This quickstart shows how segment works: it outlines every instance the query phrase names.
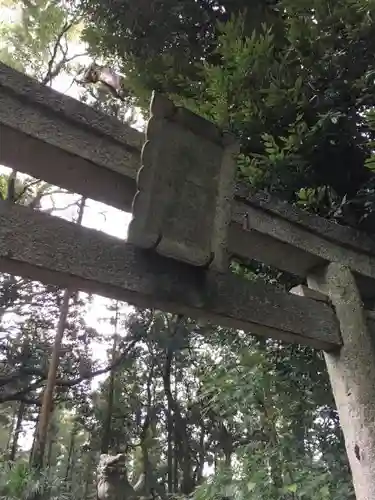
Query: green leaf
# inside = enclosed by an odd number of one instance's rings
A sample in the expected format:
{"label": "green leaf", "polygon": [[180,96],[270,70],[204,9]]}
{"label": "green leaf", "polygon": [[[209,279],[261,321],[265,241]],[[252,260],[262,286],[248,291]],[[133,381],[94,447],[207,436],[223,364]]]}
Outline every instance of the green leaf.
{"label": "green leaf", "polygon": [[292,493],[296,493],[298,488],[298,485],[295,483],[288,485],[286,488],[287,491]]}
{"label": "green leaf", "polygon": [[256,489],[257,484],[255,482],[251,482],[251,481],[247,483],[247,489],[249,492],[254,491],[255,487]]}

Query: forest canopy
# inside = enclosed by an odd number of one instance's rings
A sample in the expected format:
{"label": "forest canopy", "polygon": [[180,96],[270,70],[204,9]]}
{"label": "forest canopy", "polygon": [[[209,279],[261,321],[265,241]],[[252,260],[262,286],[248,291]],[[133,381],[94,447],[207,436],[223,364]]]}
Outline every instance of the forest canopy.
{"label": "forest canopy", "polygon": [[83,0],[82,4],[87,22],[84,33],[92,51],[116,62],[127,77],[127,83],[142,104],[146,106],[152,88],[158,90],[213,121],[234,131],[241,142],[243,156],[239,166],[240,173],[256,188],[269,189],[291,201],[296,201],[326,216],[344,216],[346,223],[372,225],[371,220],[365,221],[373,210],[373,187],[372,162],[375,46],[374,26],[375,4],[373,0],[304,1],[298,0],[211,1],[207,0],[176,2],[172,0],[136,2],[131,1]]}

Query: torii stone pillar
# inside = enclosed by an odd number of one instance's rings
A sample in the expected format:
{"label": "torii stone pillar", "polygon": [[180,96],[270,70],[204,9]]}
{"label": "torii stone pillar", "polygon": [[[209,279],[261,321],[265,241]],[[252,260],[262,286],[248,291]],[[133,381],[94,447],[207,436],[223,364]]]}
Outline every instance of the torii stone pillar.
{"label": "torii stone pillar", "polygon": [[340,324],[343,346],[335,352],[325,353],[325,358],[345,440],[345,443],[353,477],[353,481],[357,500],[375,500],[375,338],[370,330],[368,321],[354,277],[350,269],[346,266],[331,262],[322,272],[309,276],[308,287],[326,294],[334,307]]}

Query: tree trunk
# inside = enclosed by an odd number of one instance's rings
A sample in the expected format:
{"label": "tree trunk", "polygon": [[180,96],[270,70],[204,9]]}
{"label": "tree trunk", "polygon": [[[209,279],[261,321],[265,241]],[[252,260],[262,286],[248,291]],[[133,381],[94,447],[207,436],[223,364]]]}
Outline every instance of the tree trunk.
{"label": "tree trunk", "polygon": [[33,465],[40,470],[43,466],[44,457],[47,441],[48,429],[52,410],[54,393],[59,362],[61,346],[68,314],[69,310],[69,301],[71,293],[70,290],[65,290],[63,297],[63,301],[60,309],[60,313],[56,335],[50,361],[47,382],[43,396],[43,400],[40,415],[37,437],[34,450]]}
{"label": "tree trunk", "polygon": [[198,463],[196,471],[196,484],[201,484],[203,477],[203,471],[205,460],[205,445],[204,441],[205,433],[205,427],[202,419],[202,421],[200,427],[199,451],[198,456]]}
{"label": "tree trunk", "polygon": [[94,465],[93,462],[92,440],[92,436],[90,434],[89,445],[89,449],[87,452],[85,467],[84,477],[84,481],[83,500],[88,500],[90,491],[90,487],[92,484],[93,475],[92,473]]}
{"label": "tree trunk", "polygon": [[30,449],[29,458],[29,465],[32,466],[34,462],[34,453],[37,440],[37,437],[39,424],[40,410],[39,412],[36,421],[34,430],[33,437],[32,445]]}
{"label": "tree trunk", "polygon": [[58,428],[57,430],[56,424],[53,413],[53,410],[52,413],[49,419],[50,420],[49,424],[48,435],[48,445],[47,456],[46,465],[48,468],[48,476],[51,470],[51,466],[56,464],[52,464],[52,455],[53,447],[56,441],[57,434]]}
{"label": "tree trunk", "polygon": [[173,419],[170,407],[168,403],[167,412],[167,491],[170,496],[174,493],[173,488],[173,482],[174,484],[173,477]]}
{"label": "tree trunk", "polygon": [[[108,391],[107,398],[107,407],[106,416],[104,424],[101,446],[101,453],[107,454],[110,446],[111,436],[111,428],[114,400],[115,378],[115,369],[111,369],[109,377]],[[114,329],[112,350],[111,357],[111,362],[113,365],[116,359],[116,354],[118,342],[118,330],[119,308],[118,303],[116,303],[116,309]]]}
{"label": "tree trunk", "polygon": [[9,458],[11,445],[14,433],[16,420],[19,409],[19,407],[15,405],[14,409],[10,424],[9,430],[8,437],[5,449],[7,453],[7,455]]}
{"label": "tree trunk", "polygon": [[26,406],[24,402],[20,402],[17,413],[16,419],[16,423],[13,436],[12,444],[9,455],[9,460],[11,461],[15,461],[16,456],[18,448],[18,442],[20,433],[22,428],[22,424],[24,417],[26,409]]}
{"label": "tree trunk", "polygon": [[[182,416],[180,407],[176,397],[173,397],[171,386],[171,376],[172,364],[174,353],[172,348],[167,348],[163,376],[164,392],[166,396],[169,408],[173,411],[174,419],[175,442],[176,450],[178,454],[178,461],[180,465],[182,474],[181,491],[184,495],[190,495],[194,489],[193,471],[187,426],[186,419]],[[171,339],[171,344],[173,340],[173,336],[177,334],[182,319],[179,315],[176,320],[174,332],[172,332]]]}
{"label": "tree trunk", "polygon": [[231,475],[231,469],[232,457],[234,450],[233,443],[233,439],[231,434],[228,430],[224,423],[220,423],[220,446],[223,452],[224,456],[224,466],[227,473]]}
{"label": "tree trunk", "polygon": [[90,486],[92,482],[92,468],[93,464],[92,463],[91,456],[90,454],[90,459],[88,459],[85,470],[84,485],[83,500],[87,500],[89,496],[89,492]]}
{"label": "tree trunk", "polygon": [[18,174],[17,170],[13,169],[10,174],[8,178],[7,185],[7,195],[6,200],[11,203],[15,203],[17,201],[16,196],[16,192],[17,174]]}
{"label": "tree trunk", "polygon": [[[48,430],[53,402],[57,373],[59,365],[61,346],[64,334],[66,322],[69,311],[69,304],[70,298],[74,291],[67,288],[64,292],[60,312],[55,339],[50,361],[46,386],[44,391],[42,405],[40,413],[38,429],[33,456],[33,466],[38,469],[42,469],[47,441]],[[85,205],[85,198],[82,198],[80,203],[77,224],[82,225],[83,214]]]}
{"label": "tree trunk", "polygon": [[70,437],[70,441],[68,450],[67,465],[65,475],[65,482],[67,483],[69,479],[71,473],[72,465],[72,459],[74,451],[76,434],[77,434],[77,426],[75,421],[73,425]]}

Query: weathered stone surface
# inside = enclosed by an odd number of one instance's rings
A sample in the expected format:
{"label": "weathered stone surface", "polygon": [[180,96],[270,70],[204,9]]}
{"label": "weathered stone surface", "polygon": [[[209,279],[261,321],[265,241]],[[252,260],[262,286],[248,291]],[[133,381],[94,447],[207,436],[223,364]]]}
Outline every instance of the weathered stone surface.
{"label": "weathered stone surface", "polygon": [[313,299],[317,301],[328,303],[329,299],[327,295],[315,290],[311,289],[306,286],[302,285],[300,285],[293,287],[290,291],[290,293],[304,297],[307,297]]}
{"label": "weathered stone surface", "polygon": [[83,158],[51,145],[46,142],[38,140],[24,133],[0,124],[0,164],[7,166],[28,174],[38,179],[42,179],[49,183],[77,193],[100,202],[108,204],[116,208],[130,212],[136,184],[134,179],[97,165]]}
{"label": "weathered stone surface", "polygon": [[143,141],[143,134],[111,117],[99,112],[80,102],[40,84],[33,79],[0,63],[0,162],[11,167],[51,183],[126,211],[130,211],[135,191],[135,179],[140,163],[140,153]]}
{"label": "weathered stone surface", "polygon": [[335,316],[330,306],[310,299],[295,296],[262,284],[253,283],[230,274],[207,271],[159,256],[155,252],[145,251],[105,234],[75,225],[66,221],[2,202],[0,206],[0,270],[11,273],[92,292],[126,301],[140,306],[153,307],[248,331],[252,333],[310,345],[329,350],[341,343]]}
{"label": "weathered stone surface", "polygon": [[248,225],[247,220],[244,216],[247,212],[248,207],[240,202],[234,202],[232,213],[232,218],[229,230],[228,241],[229,248],[228,250],[230,254],[245,260],[254,259],[277,268],[294,274],[302,277],[306,277],[309,271],[326,262],[322,259],[313,254],[293,246],[270,235],[259,232]]}
{"label": "weathered stone surface", "polygon": [[375,255],[375,239],[363,232],[350,227],[341,225],[334,222],[302,210],[284,201],[263,192],[251,196],[247,196],[248,188],[242,184],[237,184],[234,197],[249,205],[270,213],[277,218],[285,219],[308,230],[312,233],[322,236],[328,241],[341,244],[344,248],[349,248],[356,251],[360,250],[364,253]]}
{"label": "weathered stone surface", "polygon": [[[268,241],[269,247],[262,256],[257,252],[257,247],[254,248],[253,258],[257,259],[280,268],[287,259],[288,270],[297,274],[301,271],[308,274],[309,270],[329,262],[339,262],[349,266],[353,271],[368,277],[375,278],[375,241],[362,232],[336,224],[319,217],[307,214],[292,207],[285,203],[273,201],[257,203],[260,195],[253,200],[237,201],[234,205],[232,213],[232,223],[240,224],[244,220],[244,226],[249,232],[248,239],[254,238],[258,243],[258,248],[265,249]],[[294,263],[293,254],[296,258],[296,264]],[[298,253],[292,249],[298,249]],[[274,239],[275,245],[271,244]]]}
{"label": "weathered stone surface", "polygon": [[136,170],[139,166],[139,155],[138,151],[128,147],[123,143],[108,135],[99,132],[94,126],[90,129],[78,122],[68,119],[65,115],[47,111],[44,106],[31,104],[12,95],[2,92],[0,86],[0,123],[20,131],[53,146],[90,161],[94,164],[117,172],[134,179]]}
{"label": "weathered stone surface", "polygon": [[344,433],[346,447],[351,467],[357,500],[373,500],[375,496],[375,351],[374,340],[369,325],[369,319],[364,310],[360,294],[356,285],[353,274],[347,266],[331,262],[322,273],[316,273],[309,278],[309,287],[327,294],[335,308],[340,325],[343,342],[342,348],[329,354],[325,353],[325,357],[342,428]]}
{"label": "weathered stone surface", "polygon": [[128,149],[140,152],[143,141],[143,134],[116,119],[98,111],[72,98],[41,84],[34,79],[27,76],[0,62],[0,93],[3,95],[7,94],[22,102],[25,107],[37,107],[45,114],[53,114],[63,120],[67,120],[76,125],[94,132],[98,135],[105,135],[113,141],[121,143]]}
{"label": "weathered stone surface", "polygon": [[195,266],[208,266],[214,257],[219,268],[225,267],[224,256],[227,249],[227,233],[230,217],[236,167],[234,155],[237,150],[234,141],[225,140],[217,127],[187,110],[176,107],[164,97],[154,93],[151,105],[151,117],[147,125],[146,140],[142,153],[142,165],[137,178],[137,191],[133,205],[133,218],[129,227],[128,238],[130,242],[144,248],[153,248],[162,255],[186,262]]}

